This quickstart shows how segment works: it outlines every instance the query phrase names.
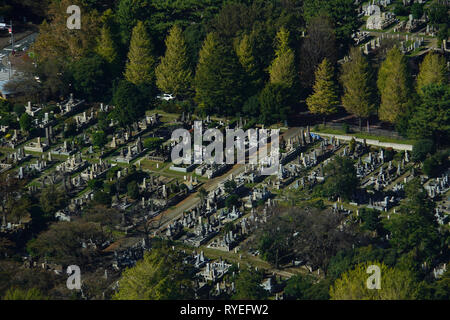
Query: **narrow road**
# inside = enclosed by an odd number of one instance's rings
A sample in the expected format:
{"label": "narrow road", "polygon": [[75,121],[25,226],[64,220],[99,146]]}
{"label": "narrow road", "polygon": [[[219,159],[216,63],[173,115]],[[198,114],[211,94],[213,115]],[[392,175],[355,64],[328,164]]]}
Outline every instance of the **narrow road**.
{"label": "narrow road", "polygon": [[[176,207],[172,209],[169,209],[163,212],[158,216],[153,219],[153,221],[161,221],[160,229],[166,227],[171,221],[180,217],[184,212],[189,210],[195,207],[200,201],[197,195],[197,192],[192,194],[182,201],[176,205]],[[235,164],[232,169],[220,176],[216,178],[205,183],[204,186],[205,190],[209,192],[215,189],[222,182],[228,179],[230,175],[236,176],[245,171],[245,165],[239,164]],[[297,127],[294,127],[287,130],[282,136],[286,139],[288,139],[296,135],[300,132],[301,128]],[[257,153],[251,157],[256,157],[258,153]]]}

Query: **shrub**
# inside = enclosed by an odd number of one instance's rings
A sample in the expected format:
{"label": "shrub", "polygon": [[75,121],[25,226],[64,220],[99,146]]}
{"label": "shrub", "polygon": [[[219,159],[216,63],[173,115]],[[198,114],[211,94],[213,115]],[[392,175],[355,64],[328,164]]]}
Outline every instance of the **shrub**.
{"label": "shrub", "polygon": [[434,142],[432,140],[428,139],[424,139],[417,141],[413,146],[412,155],[411,153],[412,159],[413,161],[417,162],[424,161],[429,154],[433,154],[435,150]]}
{"label": "shrub", "polygon": [[150,150],[152,150],[156,149],[162,144],[162,140],[158,137],[151,137],[146,139],[145,138],[143,145],[144,143],[144,147]]}
{"label": "shrub", "polygon": [[236,206],[236,208],[239,204],[239,197],[235,194],[231,195],[225,200],[225,203],[226,207],[231,208],[234,206]]}
{"label": "shrub", "polygon": [[131,181],[133,182],[128,183],[127,188],[127,192],[128,196],[129,196],[133,199],[137,199],[139,196],[139,189],[136,181]]}
{"label": "shrub", "polygon": [[432,177],[437,177],[448,168],[449,164],[448,158],[449,154],[449,152],[447,151],[443,151],[438,153],[433,156],[429,157],[424,161],[423,166],[423,171],[427,176]]}
{"label": "shrub", "polygon": [[94,200],[96,203],[104,205],[109,206],[111,205],[111,201],[112,199],[110,195],[105,192],[101,191],[98,191],[94,193]]}

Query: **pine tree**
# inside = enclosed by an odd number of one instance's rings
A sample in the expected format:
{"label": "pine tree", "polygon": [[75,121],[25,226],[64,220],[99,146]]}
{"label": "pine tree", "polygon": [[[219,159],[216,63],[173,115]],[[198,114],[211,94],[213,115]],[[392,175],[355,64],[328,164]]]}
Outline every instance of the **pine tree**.
{"label": "pine tree", "polygon": [[422,139],[426,138],[431,139],[439,145],[448,143],[450,136],[450,85],[437,85],[431,84],[422,89],[421,103],[416,105],[414,112],[409,120],[408,132],[408,136],[415,139]]}
{"label": "pine tree", "polygon": [[446,69],[446,65],[445,58],[437,54],[430,51],[425,57],[423,61],[420,66],[420,71],[417,78],[417,90],[419,94],[423,94],[422,89],[426,86],[432,84],[440,85],[448,82]]}
{"label": "pine tree", "polygon": [[105,24],[102,28],[101,32],[96,49],[95,48],[96,53],[112,66],[118,63],[118,49],[113,39],[111,29],[109,25]]}
{"label": "pine tree", "polygon": [[295,87],[297,76],[295,65],[295,58],[293,50],[288,46],[289,38],[289,33],[285,28],[281,28],[277,35],[277,46],[275,51],[276,57],[269,68],[270,78],[270,82],[273,84],[282,84],[289,88],[293,89]]}
{"label": "pine tree", "polygon": [[[383,263],[376,261],[362,263],[358,265],[353,269],[349,270],[333,283],[330,289],[330,294],[331,300],[391,300],[416,299],[417,290],[417,285],[412,272],[398,268],[389,268]],[[380,282],[380,289],[369,289],[366,283],[370,282],[370,276],[367,272],[370,266],[378,266],[380,274],[379,280]],[[372,273],[374,281],[376,281],[376,274]]]}
{"label": "pine tree", "polygon": [[262,82],[261,76],[256,59],[254,53],[253,47],[249,37],[246,33],[240,41],[237,46],[236,51],[239,61],[244,69],[249,87],[250,93],[247,95],[250,96],[261,86]]}
{"label": "pine tree", "polygon": [[156,84],[161,91],[170,93],[179,96],[186,96],[190,90],[190,86],[192,79],[192,74],[189,65],[186,43],[181,28],[175,25],[170,31],[168,36],[165,41],[166,45],[166,52],[165,56],[161,58],[161,61],[155,71],[156,75]]}
{"label": "pine tree", "polygon": [[154,70],[156,60],[153,54],[153,46],[144,25],[140,20],[133,29],[128,56],[128,61],[125,72],[125,78],[130,82],[136,85],[146,85],[153,86],[155,77]]}
{"label": "pine tree", "polygon": [[195,80],[196,101],[203,112],[212,112],[230,115],[236,112],[242,103],[242,86],[243,70],[232,48],[220,42],[216,34],[210,32],[206,38],[200,51]]}
{"label": "pine tree", "polygon": [[103,25],[101,30],[100,35],[97,39],[97,45],[94,51],[107,62],[110,66],[116,68],[119,63],[119,59],[118,46],[113,35],[114,33],[113,29],[114,27],[114,14],[111,9],[107,9],[103,14],[101,18]]}
{"label": "pine tree", "polygon": [[381,97],[381,104],[379,110],[379,116],[380,120],[394,123],[406,112],[409,101],[410,92],[409,83],[409,77],[407,69],[406,59],[397,47],[393,47],[388,53],[386,59],[382,64],[379,71],[377,84]]}
{"label": "pine tree", "polygon": [[351,60],[343,65],[343,72],[341,77],[341,81],[344,89],[344,94],[342,98],[342,103],[347,112],[354,114],[359,118],[359,126],[361,131],[361,118],[367,118],[374,112],[375,106],[373,103],[373,96],[371,82],[371,73],[369,63],[358,48],[353,48],[350,57]]}
{"label": "pine tree", "polygon": [[286,28],[282,27],[277,33],[276,38],[276,48],[275,53],[276,57],[279,57],[284,54],[292,50],[289,46],[289,41],[290,33]]}
{"label": "pine tree", "polygon": [[168,247],[162,246],[151,249],[151,252],[145,253],[143,259],[139,260],[134,267],[126,269],[118,283],[120,287],[113,297],[116,300],[167,300],[188,299],[193,297],[193,283],[189,277],[189,272],[192,272],[191,268],[181,263],[184,256],[180,251],[171,251]]}
{"label": "pine tree", "polygon": [[315,73],[315,83],[313,87],[313,94],[308,97],[306,101],[310,112],[323,115],[325,123],[325,116],[336,112],[339,101],[338,97],[337,88],[334,78],[334,68],[328,60],[326,57],[318,67]]}

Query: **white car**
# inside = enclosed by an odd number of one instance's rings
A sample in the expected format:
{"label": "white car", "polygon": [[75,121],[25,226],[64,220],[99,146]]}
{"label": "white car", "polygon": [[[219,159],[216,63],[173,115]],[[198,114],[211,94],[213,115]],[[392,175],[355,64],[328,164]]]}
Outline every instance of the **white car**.
{"label": "white car", "polygon": [[162,95],[158,95],[157,98],[158,99],[168,101],[175,99],[175,98],[176,97],[171,94],[160,94]]}

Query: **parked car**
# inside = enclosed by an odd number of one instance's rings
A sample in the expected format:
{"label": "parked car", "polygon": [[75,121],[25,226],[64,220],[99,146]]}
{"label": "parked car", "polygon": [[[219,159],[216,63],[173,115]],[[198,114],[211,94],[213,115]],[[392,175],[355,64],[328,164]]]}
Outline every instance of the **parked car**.
{"label": "parked car", "polygon": [[168,101],[175,99],[175,96],[171,94],[161,94],[157,96],[157,99]]}

